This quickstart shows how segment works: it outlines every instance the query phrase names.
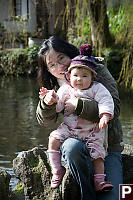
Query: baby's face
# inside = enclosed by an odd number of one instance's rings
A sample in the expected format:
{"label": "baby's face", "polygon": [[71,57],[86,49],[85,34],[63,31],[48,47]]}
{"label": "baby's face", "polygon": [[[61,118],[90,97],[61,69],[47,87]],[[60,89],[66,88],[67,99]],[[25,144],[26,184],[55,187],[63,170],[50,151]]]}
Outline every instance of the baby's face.
{"label": "baby's face", "polygon": [[92,72],[88,69],[80,68],[76,67],[78,68],[73,68],[71,71],[70,76],[70,80],[71,86],[75,88],[76,89],[84,90],[85,89],[89,88],[92,82]]}

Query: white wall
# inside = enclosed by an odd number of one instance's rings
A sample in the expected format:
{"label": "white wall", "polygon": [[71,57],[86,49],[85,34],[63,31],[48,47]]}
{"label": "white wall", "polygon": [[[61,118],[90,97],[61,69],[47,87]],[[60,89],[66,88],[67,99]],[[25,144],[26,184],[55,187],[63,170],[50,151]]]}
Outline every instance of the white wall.
{"label": "white wall", "polygon": [[30,1],[29,7],[29,11],[30,17],[29,15],[30,20],[29,27],[29,31],[30,29],[32,33],[33,32],[37,30],[37,18],[36,7],[36,3],[35,5],[36,1],[37,0],[30,0],[29,3]]}
{"label": "white wall", "polygon": [[0,0],[0,21],[2,24],[4,20],[8,20],[9,17],[10,19],[11,13],[11,1],[9,0]]}
{"label": "white wall", "polygon": [[[0,0],[0,22],[4,25],[5,29],[7,29],[11,32],[18,32],[24,30],[22,29],[28,30],[26,31],[32,33],[36,32],[37,27],[36,12],[35,0],[29,0],[29,18],[27,22],[21,23],[17,21],[11,20],[10,19],[12,15],[12,11],[11,0]],[[27,19],[27,15],[26,17],[27,11],[27,4],[26,0],[22,0],[22,14],[23,18]]]}

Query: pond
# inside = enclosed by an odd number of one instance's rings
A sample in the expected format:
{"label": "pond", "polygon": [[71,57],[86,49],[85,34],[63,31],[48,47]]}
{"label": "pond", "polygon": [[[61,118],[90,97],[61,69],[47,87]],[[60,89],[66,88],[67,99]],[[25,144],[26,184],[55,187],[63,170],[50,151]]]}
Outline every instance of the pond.
{"label": "pond", "polygon": [[[12,176],[10,185],[12,190],[17,181],[14,177],[14,174],[12,168],[12,162],[19,152],[24,151],[31,149],[36,146],[47,147],[48,137],[49,133],[51,132],[51,128],[45,128],[40,126],[37,121],[35,116],[37,104],[39,99],[38,96],[39,88],[37,82],[35,78],[27,78],[20,77],[16,78],[6,78],[0,80],[0,139],[0,168],[5,169]],[[122,124],[124,136],[124,142],[133,145],[133,106],[126,101],[121,101],[121,116],[120,116]]]}

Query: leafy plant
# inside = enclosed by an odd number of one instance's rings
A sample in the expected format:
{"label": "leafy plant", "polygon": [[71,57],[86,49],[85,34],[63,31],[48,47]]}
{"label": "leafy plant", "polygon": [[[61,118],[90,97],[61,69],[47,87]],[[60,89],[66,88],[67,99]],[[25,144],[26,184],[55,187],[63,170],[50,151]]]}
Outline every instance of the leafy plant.
{"label": "leafy plant", "polygon": [[[27,20],[27,16],[13,16],[11,17],[7,20],[6,31],[4,42],[4,44],[10,44],[12,48],[16,46],[15,45],[16,42],[23,43],[26,45],[27,45],[28,29],[27,25],[30,20],[29,17]],[[15,32],[14,30],[15,28]]]}
{"label": "leafy plant", "polygon": [[37,71],[38,67],[37,59],[37,55],[39,47],[36,45],[34,46],[29,48],[23,49],[11,50],[0,52],[0,74],[3,75],[12,75],[16,76],[21,75],[35,75]]}
{"label": "leafy plant", "polygon": [[36,61],[39,48],[39,46],[37,45],[33,45],[32,47],[28,47],[26,50],[28,58],[28,62],[31,63],[35,61]]}
{"label": "leafy plant", "polygon": [[[90,22],[88,17],[86,17],[85,20],[82,21],[81,24],[79,24],[76,26],[73,25],[70,29],[69,27],[68,33],[67,37],[68,35],[68,38],[69,42],[74,43],[72,44],[78,47],[82,44],[85,43],[90,43],[91,39],[91,35]],[[79,30],[81,31],[78,31]]]}
{"label": "leafy plant", "polygon": [[113,8],[109,9],[108,9],[107,13],[109,20],[109,28],[111,33],[117,37],[117,34],[119,34],[123,32],[127,33],[125,32],[127,32],[128,25],[127,27],[128,23],[128,16],[125,10],[125,7],[121,7],[117,10],[119,11],[116,13]]}

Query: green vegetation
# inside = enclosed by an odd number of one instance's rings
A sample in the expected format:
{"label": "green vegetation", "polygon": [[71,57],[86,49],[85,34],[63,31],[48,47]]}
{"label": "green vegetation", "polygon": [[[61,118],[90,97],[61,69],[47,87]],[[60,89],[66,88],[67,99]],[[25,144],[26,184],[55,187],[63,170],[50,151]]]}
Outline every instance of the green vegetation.
{"label": "green vegetation", "polygon": [[[69,42],[70,42],[74,45],[78,47],[82,44],[85,43],[90,43],[91,39],[91,35],[90,22],[88,17],[86,17],[82,22],[81,26],[80,24],[77,26],[71,26],[73,27],[68,29],[68,34],[67,34]],[[77,31],[76,27],[78,27],[78,33],[76,37],[75,36]],[[79,30],[80,28],[80,32]]]}
{"label": "green vegetation", "polygon": [[16,195],[21,195],[22,194],[24,189],[22,184],[21,184],[17,185],[17,186],[14,192]]}
{"label": "green vegetation", "polygon": [[[107,10],[107,12],[109,23],[109,29],[114,39],[114,43],[109,46],[111,47],[104,49],[100,49],[100,55],[104,57],[105,57],[106,63],[111,73],[117,81],[119,85],[126,89],[131,90],[133,90],[133,38],[133,34],[132,15],[133,3],[132,5],[130,1],[129,5],[125,4],[122,6],[116,11],[111,8]],[[85,43],[91,43],[91,34],[89,18],[87,13],[83,16],[83,20],[79,19],[78,21],[79,16],[81,16],[81,12],[77,11],[77,20],[75,24],[72,28],[69,29],[68,36],[68,40],[78,47],[82,44]],[[93,55],[95,55],[95,48],[93,51]]]}
{"label": "green vegetation", "polygon": [[34,156],[32,157],[28,160],[28,166],[31,168],[35,168],[39,166],[39,159]]}
{"label": "green vegetation", "polygon": [[35,75],[38,68],[37,57],[37,55],[39,47],[35,45],[33,47],[22,49],[14,49],[2,51],[0,51],[0,75],[5,75],[3,76],[12,75],[16,75],[14,76],[23,75]]}
{"label": "green vegetation", "polygon": [[130,5],[126,7],[125,16],[125,24],[122,30],[117,37],[116,43],[119,44],[120,49],[122,49],[123,55],[121,69],[118,80],[119,85],[123,87],[127,90],[133,90],[133,31],[132,18],[133,12],[132,14],[133,4],[128,4]]}
{"label": "green vegetation", "polygon": [[[127,89],[133,89],[133,60],[132,62],[133,55],[133,39],[132,16],[133,4],[130,0],[128,4],[126,0],[125,3],[118,8],[114,10],[111,8],[108,9],[107,12],[109,24],[109,30],[112,36],[113,40],[109,47],[105,49],[98,49],[100,53],[98,53],[96,49],[93,49],[93,55],[99,55],[105,57],[106,63],[111,73],[117,81],[119,85]],[[78,1],[72,3],[72,9],[70,4],[69,6],[69,1],[66,1],[66,5],[62,24],[65,28],[65,20],[66,22],[67,30],[67,34],[66,36],[68,41],[72,43],[78,47],[84,43],[91,43],[91,32],[90,21],[88,12],[87,1],[82,1],[78,0]],[[25,76],[29,75],[33,76],[36,75],[38,67],[37,58],[37,53],[39,48],[38,46],[34,46],[30,48],[20,49],[14,49],[2,51],[0,49],[0,74],[5,76],[9,75],[20,76],[18,75]],[[17,16],[17,28],[22,28],[22,25],[24,25],[24,29],[20,32],[20,41],[18,38],[18,42],[26,43],[27,38],[26,31],[25,27],[27,22],[19,16]],[[0,33],[4,33],[4,28],[0,23]],[[11,38],[12,44],[14,41],[14,36],[10,35],[10,30],[9,34]],[[58,21],[59,16],[57,16],[57,21]]]}
{"label": "green vegetation", "polygon": [[[111,8],[107,10],[108,20],[109,18],[109,27],[111,34],[115,37],[115,41],[126,36],[126,35],[128,31],[128,25],[129,17],[127,13],[126,8],[123,6],[124,7],[120,7],[117,12],[115,11]],[[90,43],[91,41],[91,31],[89,18],[87,12],[86,15],[83,16],[83,20],[82,21],[80,16],[80,20],[77,19],[75,23],[72,27],[68,29],[68,40],[74,44],[74,45],[79,46],[83,43]],[[77,12],[77,17],[78,19],[81,13]]]}
{"label": "green vegetation", "polygon": [[118,37],[118,35],[116,34],[125,33],[127,32],[127,27],[128,17],[126,13],[125,7],[120,7],[117,12],[117,13],[111,8],[112,9],[108,9],[107,13],[109,20],[109,24],[110,32],[114,35],[116,36],[114,37]]}

